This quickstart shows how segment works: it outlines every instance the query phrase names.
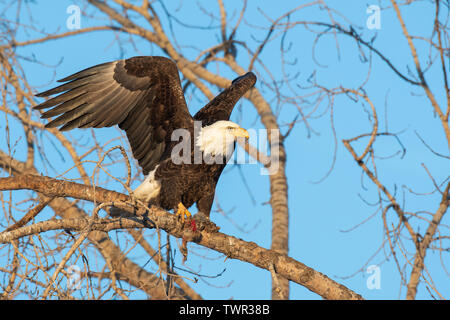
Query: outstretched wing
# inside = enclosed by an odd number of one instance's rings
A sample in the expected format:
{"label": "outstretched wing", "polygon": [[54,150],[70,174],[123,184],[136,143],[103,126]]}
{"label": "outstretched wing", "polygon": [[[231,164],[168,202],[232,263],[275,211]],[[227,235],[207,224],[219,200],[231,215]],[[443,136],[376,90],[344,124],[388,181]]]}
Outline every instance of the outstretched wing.
{"label": "outstretched wing", "polygon": [[62,125],[61,130],[69,130],[74,128],[101,127],[108,127],[118,124],[121,129],[125,130],[135,158],[137,159],[145,174],[152,170],[155,166],[167,152],[170,145],[172,132],[176,129],[183,128],[189,129],[193,127],[193,120],[188,110],[181,87],[178,70],[174,62],[167,58],[154,56],[143,56],[101,64],[81,71],[58,81],[67,83],[36,95],[42,97],[63,93],[40,104],[33,108],[38,109],[53,108],[43,113],[42,118],[58,117],[48,123],[45,127],[57,127]]}
{"label": "outstretched wing", "polygon": [[202,126],[210,125],[217,121],[224,120],[229,120],[232,110],[237,102],[249,89],[253,87],[256,82],[256,76],[251,72],[249,72],[233,80],[231,86],[223,91],[194,115],[194,120],[202,121]]}

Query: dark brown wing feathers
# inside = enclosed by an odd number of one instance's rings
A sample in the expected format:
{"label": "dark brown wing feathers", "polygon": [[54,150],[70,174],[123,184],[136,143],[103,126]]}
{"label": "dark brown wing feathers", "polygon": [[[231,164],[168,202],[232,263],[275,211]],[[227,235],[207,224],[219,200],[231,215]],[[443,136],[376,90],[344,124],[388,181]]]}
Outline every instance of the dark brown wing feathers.
{"label": "dark brown wing feathers", "polygon": [[244,75],[237,78],[232,82],[231,86],[224,90],[194,115],[194,120],[202,121],[202,125],[205,126],[210,125],[217,121],[224,120],[229,120],[232,110],[237,102],[247,91],[253,87],[256,82],[256,76],[251,72],[249,72]]}
{"label": "dark brown wing feathers", "polygon": [[45,126],[54,127],[62,126],[60,130],[69,130],[75,128],[98,127],[107,127],[117,125],[126,132],[135,157],[139,162],[145,174],[152,170],[170,145],[172,131],[178,128],[185,128],[190,129],[192,125],[192,118],[187,108],[181,86],[177,68],[174,62],[164,57],[135,57],[128,59],[105,63],[78,72],[58,81],[66,83],[37,95],[43,97],[61,93],[34,108],[39,109],[53,108],[43,113],[42,118],[56,117]]}

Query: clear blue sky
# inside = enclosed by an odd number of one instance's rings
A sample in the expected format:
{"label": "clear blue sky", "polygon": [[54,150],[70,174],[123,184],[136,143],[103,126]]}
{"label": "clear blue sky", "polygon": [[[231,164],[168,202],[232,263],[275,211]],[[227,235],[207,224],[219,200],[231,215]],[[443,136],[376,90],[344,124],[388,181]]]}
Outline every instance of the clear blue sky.
{"label": "clear blue sky", "polygon": [[[377,251],[385,238],[380,213],[351,232],[345,232],[369,217],[375,209],[362,201],[361,197],[370,203],[377,201],[377,191],[367,177],[361,178],[361,171],[340,141],[370,131],[371,127],[361,103],[353,103],[349,98],[339,97],[334,104],[334,124],[337,134],[337,154],[333,171],[323,182],[317,183],[328,171],[332,163],[335,144],[331,129],[329,111],[324,117],[309,120],[316,134],[308,135],[304,124],[299,122],[286,141],[290,223],[290,256],[338,281],[369,299],[396,299],[405,297],[405,290],[400,291],[400,277],[393,260],[385,261],[386,246],[367,265],[379,265],[381,274],[381,289],[370,290],[366,284],[368,274],[363,271],[352,277]],[[424,95],[413,94],[416,89],[406,84],[374,56],[370,78],[365,88],[377,109],[381,131],[402,132],[400,138],[407,151],[403,158],[397,156],[378,164],[379,177],[391,191],[397,186],[397,195],[408,211],[437,210],[439,196],[417,197],[401,189],[406,185],[417,192],[430,192],[434,187],[420,163],[425,164],[440,182],[449,174],[448,161],[431,154],[415,135],[415,130],[442,153],[448,154],[443,132]],[[134,55],[157,55],[162,53],[142,40],[137,40],[133,46],[122,37],[123,51],[119,49],[111,33],[97,32],[17,49],[18,54],[58,67],[52,68],[37,63],[23,62],[25,73],[30,83],[40,91],[55,85],[55,80],[92,65]],[[231,211],[230,217],[241,229],[218,213],[212,213],[212,219],[224,232],[270,248],[271,210],[265,203],[269,200],[269,177],[260,175],[260,165],[228,166],[217,188],[218,200],[223,210]],[[302,27],[296,27],[287,34],[285,43],[292,46],[288,58],[298,63],[289,69],[291,74],[300,73],[293,85],[299,93],[307,93],[296,86],[306,86],[309,76],[315,71],[318,82],[331,88],[342,86],[354,88],[367,77],[368,63],[362,63],[355,42],[347,37],[339,36],[339,55],[332,35],[324,37],[316,44],[314,61],[312,55],[314,36]],[[228,258],[192,244],[190,258],[184,267],[212,276],[226,270],[219,278],[205,278],[192,286],[206,299],[270,299],[270,273],[245,263]],[[379,1],[325,1],[362,29],[367,40],[377,34],[375,43],[405,74],[414,64],[397,20],[392,10],[381,11],[381,28],[375,32],[366,28],[366,7]],[[247,25],[267,28],[270,24],[257,7],[273,19],[298,5],[299,1],[249,1],[243,29],[235,36],[253,49],[257,47],[255,39],[263,39],[267,30],[252,28]],[[66,32],[67,7],[74,3],[84,7],[84,1],[48,1],[27,4],[34,18],[34,26],[47,32]],[[188,58],[195,58],[197,51],[190,47],[204,49],[216,44],[221,29],[187,29],[174,22],[173,32]],[[404,9],[404,16],[411,33],[427,37],[431,33],[433,12],[428,4],[418,4],[415,9]],[[219,24],[200,14],[194,2],[175,1],[166,7],[171,12],[177,7],[176,16],[187,24],[202,26]],[[447,298],[450,294],[450,281],[444,270],[438,253],[429,251],[426,263],[438,290]],[[262,52],[261,59],[277,79],[281,77],[280,42],[278,38]],[[262,128],[250,103],[244,102],[240,113],[237,107],[231,118],[248,128]],[[329,21],[326,13],[315,8],[302,10],[291,17],[291,21]],[[378,138],[378,156],[389,156],[401,149],[392,138]],[[316,299],[321,298],[298,285],[291,283],[291,299]],[[205,103],[206,98],[198,92],[186,97],[193,113]],[[291,121],[297,112],[292,105],[282,105],[280,113],[281,124]],[[241,5],[236,1],[226,3],[229,14],[235,22]],[[116,129],[100,129],[95,132],[99,141],[107,141]],[[20,30],[16,39],[23,42],[40,36],[30,29],[27,34]],[[86,138],[88,131],[75,130],[70,133],[84,144],[93,143]],[[431,69],[428,76],[431,85],[441,83],[440,71]],[[82,16],[81,28],[103,23]],[[69,161],[62,163],[53,152],[56,161],[62,165],[56,169],[60,173],[73,166]],[[419,288],[418,298],[429,298],[423,283]],[[247,54],[238,50],[238,60],[246,66]],[[427,54],[428,46],[418,42],[419,54]],[[206,7],[208,2],[217,14],[216,2],[199,1]],[[232,78],[237,76],[228,70],[221,70],[223,75]],[[143,253],[136,249],[130,255],[138,257]],[[27,22],[27,11],[23,9],[23,23]],[[111,184],[109,188],[120,190],[120,186]],[[443,101],[443,92],[437,92],[439,99]],[[260,81],[256,86],[266,92]],[[325,101],[320,107],[323,112],[326,108]],[[274,96],[269,92],[266,97],[270,99]],[[274,111],[278,107],[272,99]],[[160,13],[160,4],[154,3]]]}

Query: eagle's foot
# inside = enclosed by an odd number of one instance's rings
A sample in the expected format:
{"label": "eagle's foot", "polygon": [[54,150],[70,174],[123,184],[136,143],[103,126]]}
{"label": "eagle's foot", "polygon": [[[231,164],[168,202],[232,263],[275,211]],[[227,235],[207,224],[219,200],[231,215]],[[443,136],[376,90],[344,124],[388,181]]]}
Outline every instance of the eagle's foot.
{"label": "eagle's foot", "polygon": [[191,214],[185,206],[180,202],[178,205],[177,212],[176,210],[176,215],[180,218],[182,223],[184,224],[186,217],[189,221],[191,218]]}

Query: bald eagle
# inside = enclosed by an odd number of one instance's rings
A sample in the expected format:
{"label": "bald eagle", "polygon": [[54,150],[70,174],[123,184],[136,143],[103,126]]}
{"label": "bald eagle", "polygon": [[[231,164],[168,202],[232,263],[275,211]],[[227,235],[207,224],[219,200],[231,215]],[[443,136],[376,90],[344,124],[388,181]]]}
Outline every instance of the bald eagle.
{"label": "bald eagle", "polygon": [[[60,94],[34,107],[39,110],[52,108],[42,113],[41,118],[53,118],[46,126],[50,128],[59,126],[62,131],[78,128],[118,126],[125,131],[133,153],[146,176],[143,182],[134,192],[135,197],[148,205],[153,204],[167,210],[172,210],[183,219],[192,216],[188,210],[196,202],[199,214],[208,219],[213,201],[217,182],[235,147],[235,142],[238,137],[248,138],[248,132],[235,123],[228,120],[236,102],[256,83],[256,76],[250,72],[235,79],[228,88],[223,91],[191,117],[184,96],[176,64],[168,58],[155,56],[139,56],[96,65],[59,80],[66,83],[36,95],[42,97]],[[174,148],[179,142],[171,136],[179,128],[190,134],[192,144],[187,154],[182,155],[189,161],[174,161]],[[197,151],[203,159],[214,157],[224,161],[193,161]],[[200,130],[196,133],[195,126],[196,120],[201,122]]]}

